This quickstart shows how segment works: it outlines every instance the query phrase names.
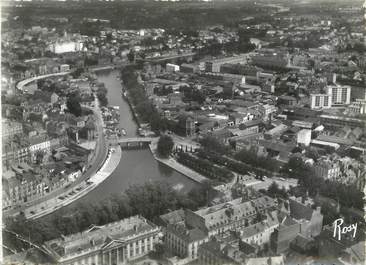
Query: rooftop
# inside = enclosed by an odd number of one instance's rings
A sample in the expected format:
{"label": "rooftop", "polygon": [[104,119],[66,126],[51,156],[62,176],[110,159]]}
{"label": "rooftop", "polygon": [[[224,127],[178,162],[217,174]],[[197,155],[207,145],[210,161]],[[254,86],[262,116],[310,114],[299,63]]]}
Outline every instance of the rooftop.
{"label": "rooftop", "polygon": [[78,252],[87,250],[96,247],[102,247],[108,244],[114,240],[123,240],[149,231],[156,228],[156,226],[142,217],[138,216],[133,216],[116,222],[107,224],[103,226],[92,226],[87,230],[80,233],[68,235],[45,243],[46,247],[56,254],[61,257],[74,254]]}
{"label": "rooftop", "polygon": [[276,204],[273,199],[267,196],[263,196],[249,201],[244,201],[240,198],[227,202],[196,211],[195,213],[205,219],[206,226],[209,228],[213,226],[228,222],[232,219],[237,217],[241,218],[244,216],[249,216],[255,214],[258,208],[260,210],[267,209],[272,207]]}

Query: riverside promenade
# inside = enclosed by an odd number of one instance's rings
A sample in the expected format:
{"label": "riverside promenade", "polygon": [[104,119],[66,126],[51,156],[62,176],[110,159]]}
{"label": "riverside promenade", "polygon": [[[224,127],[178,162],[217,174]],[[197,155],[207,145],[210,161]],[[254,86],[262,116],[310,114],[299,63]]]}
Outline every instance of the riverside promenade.
{"label": "riverside promenade", "polygon": [[119,163],[122,156],[122,149],[118,146],[110,148],[110,149],[107,157],[101,168],[92,176],[88,180],[84,181],[77,186],[73,188],[71,192],[69,190],[56,198],[51,199],[42,203],[29,208],[24,212],[26,219],[36,219],[42,217],[51,213],[65,206],[66,206],[79,199],[97,187],[101,183],[108,178],[117,167]]}
{"label": "riverside promenade", "polygon": [[19,81],[16,86],[18,90],[23,90],[23,87],[28,84],[34,81],[39,80],[45,78],[51,77],[60,76],[66,75],[72,73],[69,71],[65,72],[62,72],[50,74],[44,75],[35,76],[24,80]]}
{"label": "riverside promenade", "polygon": [[198,173],[183,165],[179,163],[173,158],[160,158],[157,154],[157,146],[158,138],[153,138],[153,139],[149,145],[149,147],[154,158],[159,162],[173,169],[191,179],[196,182],[201,183],[205,183],[203,182],[209,181],[209,179]]}

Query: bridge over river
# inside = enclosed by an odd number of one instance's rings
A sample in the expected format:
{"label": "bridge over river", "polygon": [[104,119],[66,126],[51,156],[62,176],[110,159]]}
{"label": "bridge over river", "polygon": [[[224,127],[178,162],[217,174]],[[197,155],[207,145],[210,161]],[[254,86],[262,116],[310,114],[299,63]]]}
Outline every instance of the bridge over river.
{"label": "bridge over river", "polygon": [[114,141],[117,143],[123,148],[127,149],[132,148],[139,148],[144,147],[150,144],[152,144],[150,143],[158,138],[150,137],[120,137]]}

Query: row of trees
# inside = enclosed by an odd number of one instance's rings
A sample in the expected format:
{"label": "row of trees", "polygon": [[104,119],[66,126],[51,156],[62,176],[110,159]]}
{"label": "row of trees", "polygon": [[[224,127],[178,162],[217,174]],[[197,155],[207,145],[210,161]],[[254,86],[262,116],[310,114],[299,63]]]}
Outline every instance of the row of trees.
{"label": "row of trees", "polygon": [[193,169],[194,170],[211,179],[215,181],[222,182],[227,182],[231,181],[234,177],[234,174],[230,171],[225,168],[220,167],[214,164],[210,161],[205,159],[199,158],[196,157],[187,153],[181,152],[180,151],[177,155],[178,157],[177,161],[182,164]]}
{"label": "row of trees", "polygon": [[172,138],[170,136],[166,135],[162,135],[159,139],[157,145],[157,149],[158,153],[161,157],[166,158],[170,155],[174,146],[174,142]]}
{"label": "row of trees", "polygon": [[229,157],[219,153],[213,151],[208,149],[200,149],[197,154],[197,156],[203,159],[206,159],[220,165],[224,166],[228,169],[242,175],[248,174],[248,172],[253,172],[259,177],[267,175],[267,176],[272,174],[273,172],[270,171],[261,167],[258,167],[241,162]]}
{"label": "row of trees", "polygon": [[144,122],[150,122],[151,128],[154,132],[158,133],[167,129],[167,121],[161,118],[159,114],[155,108],[149,100],[144,90],[143,85],[139,84],[137,79],[138,77],[135,71],[134,67],[130,66],[122,69],[122,78],[124,85],[128,92],[128,94],[132,104],[135,106],[135,110],[138,114],[140,119]]}
{"label": "row of trees", "polygon": [[219,154],[202,149],[201,149],[196,153],[199,158],[208,160],[220,165],[224,166],[229,169],[233,171],[243,175],[248,173],[250,171],[250,167],[242,163],[233,160]]}
{"label": "row of trees", "polygon": [[234,155],[235,159],[250,165],[256,168],[262,168],[271,172],[277,172],[279,169],[279,165],[277,161],[273,159],[261,156],[259,156],[254,152],[250,150],[243,149]]}
{"label": "row of trees", "polygon": [[199,142],[203,148],[209,152],[218,153],[216,154],[224,155],[228,154],[230,150],[226,145],[221,142],[216,138],[212,136],[205,136],[199,140]]}
{"label": "row of trees", "polygon": [[[88,202],[80,203],[72,209],[62,209],[49,217],[46,217],[39,220],[28,220],[22,215],[5,220],[6,229],[17,233],[39,245],[46,241],[65,235],[82,231],[93,225],[102,225],[135,215],[141,215],[152,221],[160,215],[165,213],[170,210],[175,210],[181,208],[185,208],[195,210],[208,203],[205,196],[207,187],[203,186],[193,190],[186,194],[179,193],[165,183],[156,182],[132,186],[126,190],[124,194],[118,195],[114,195],[101,202]],[[3,236],[8,247],[19,250],[28,247],[26,244],[18,240],[10,233],[4,233]]]}
{"label": "row of trees", "polygon": [[97,97],[101,105],[102,106],[106,106],[108,105],[107,90],[104,85],[104,83],[100,84],[99,83],[97,90]]}

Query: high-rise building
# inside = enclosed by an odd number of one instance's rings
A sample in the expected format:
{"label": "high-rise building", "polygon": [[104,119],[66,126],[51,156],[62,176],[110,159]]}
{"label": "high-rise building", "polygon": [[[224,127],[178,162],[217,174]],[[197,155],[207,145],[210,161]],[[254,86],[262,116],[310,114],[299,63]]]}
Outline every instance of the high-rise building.
{"label": "high-rise building", "polygon": [[330,85],[325,88],[328,95],[331,95],[331,102],[332,106],[335,106],[346,105],[350,104],[351,92],[351,87],[349,86],[334,85]]}
{"label": "high-rise building", "polygon": [[317,109],[330,108],[332,104],[332,99],[331,95],[327,94],[312,94],[310,95],[311,99],[311,103],[310,105],[311,109]]}

